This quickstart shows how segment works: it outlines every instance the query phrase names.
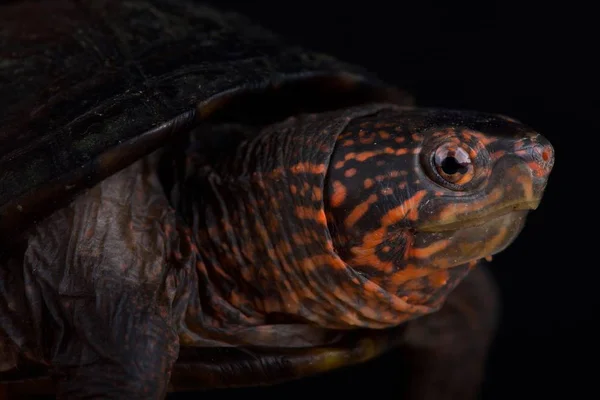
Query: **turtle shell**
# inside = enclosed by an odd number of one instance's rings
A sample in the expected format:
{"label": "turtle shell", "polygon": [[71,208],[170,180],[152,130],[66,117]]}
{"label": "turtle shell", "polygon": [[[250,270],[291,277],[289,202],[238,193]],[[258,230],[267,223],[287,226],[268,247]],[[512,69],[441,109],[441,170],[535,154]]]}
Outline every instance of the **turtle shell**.
{"label": "turtle shell", "polygon": [[211,118],[244,120],[249,123],[277,119],[298,111],[319,111],[371,101],[411,104],[411,98],[403,92],[390,88],[360,68],[286,43],[272,33],[233,13],[223,13],[190,1],[151,0],[82,2],[60,0],[15,2],[0,6],[0,196],[0,242],[4,246],[32,223],[64,204],[83,188],[89,187],[171,141],[203,120]]}

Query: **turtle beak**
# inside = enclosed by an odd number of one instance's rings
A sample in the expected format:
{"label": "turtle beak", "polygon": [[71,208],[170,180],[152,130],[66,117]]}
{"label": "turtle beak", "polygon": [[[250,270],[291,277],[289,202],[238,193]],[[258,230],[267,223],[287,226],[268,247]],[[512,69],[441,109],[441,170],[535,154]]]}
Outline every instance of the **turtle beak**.
{"label": "turtle beak", "polygon": [[531,170],[532,180],[533,197],[538,200],[538,206],[548,181],[551,172],[554,165],[555,156],[553,147],[549,141],[540,134],[531,137],[522,144],[521,148],[516,150],[515,154],[521,158]]}

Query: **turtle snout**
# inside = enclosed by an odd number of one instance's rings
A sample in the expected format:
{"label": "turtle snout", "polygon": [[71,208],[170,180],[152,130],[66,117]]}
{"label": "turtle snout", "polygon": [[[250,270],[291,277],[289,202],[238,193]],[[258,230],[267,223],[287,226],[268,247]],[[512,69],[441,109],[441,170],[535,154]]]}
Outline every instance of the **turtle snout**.
{"label": "turtle snout", "polygon": [[535,209],[541,200],[554,164],[554,149],[550,142],[544,137],[538,134],[534,134],[518,140],[511,144],[512,149],[509,152],[509,156],[501,159],[496,163],[497,170],[503,172],[496,177],[500,178],[499,184],[505,188],[506,194],[514,200],[525,201]]}
{"label": "turtle snout", "polygon": [[531,171],[533,182],[534,190],[537,194],[541,195],[546,186],[550,174],[554,165],[555,155],[554,149],[549,140],[538,134],[529,139],[521,149],[517,149],[515,153],[524,160]]}

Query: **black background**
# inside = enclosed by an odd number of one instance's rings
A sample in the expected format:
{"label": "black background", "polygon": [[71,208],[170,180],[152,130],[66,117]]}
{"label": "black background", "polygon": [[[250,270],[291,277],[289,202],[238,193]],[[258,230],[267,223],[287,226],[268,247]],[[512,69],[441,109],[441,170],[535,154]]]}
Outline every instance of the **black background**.
{"label": "black background", "polygon": [[[530,215],[526,228],[514,244],[493,259],[493,271],[501,285],[503,300],[502,324],[491,353],[483,394],[484,399],[557,396],[567,395],[571,398],[597,393],[599,344],[595,318],[597,314],[599,274],[597,256],[597,167],[597,85],[598,63],[592,63],[598,52],[596,22],[591,8],[580,7],[573,2],[549,3],[486,2],[476,3],[386,2],[373,0],[356,2],[298,1],[221,1],[212,2],[222,8],[240,11],[288,38],[290,42],[329,53],[341,59],[363,65],[389,82],[409,90],[420,105],[471,109],[502,113],[523,121],[545,135],[555,147],[556,163],[542,206]],[[337,396],[370,395],[384,398],[391,394],[396,373],[393,356],[385,356],[367,364],[318,377],[264,389],[237,389],[226,395],[267,397],[328,395]],[[172,398],[197,398],[180,395]]]}

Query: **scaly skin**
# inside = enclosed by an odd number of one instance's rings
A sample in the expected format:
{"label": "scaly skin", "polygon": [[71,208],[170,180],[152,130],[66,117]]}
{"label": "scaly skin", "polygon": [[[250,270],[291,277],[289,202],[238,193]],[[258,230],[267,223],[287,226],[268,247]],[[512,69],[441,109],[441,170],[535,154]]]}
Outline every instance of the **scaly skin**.
{"label": "scaly skin", "polygon": [[[229,147],[216,158],[199,142],[187,149],[187,159],[176,158],[176,185],[165,184],[172,162],[156,163],[157,154],[111,177],[38,225],[24,249],[5,264],[0,281],[16,283],[0,289],[5,302],[24,309],[0,313],[0,324],[9,343],[20,343],[19,351],[31,359],[50,365],[57,380],[59,397],[78,399],[100,394],[106,398],[163,398],[170,378],[174,388],[238,386],[248,384],[248,375],[264,371],[263,383],[294,378],[365,360],[399,344],[409,371],[418,371],[406,398],[470,398],[476,393],[486,350],[495,325],[496,295],[483,271],[470,271],[479,259],[502,250],[514,240],[523,225],[525,213],[539,203],[555,158],[550,144],[527,127],[503,117],[482,114],[373,105],[293,118],[264,128],[254,137]],[[258,357],[259,366],[231,361],[212,367],[200,354],[185,350],[190,347],[253,347],[281,358]],[[244,366],[248,373],[228,374],[226,365]],[[13,301],[25,293],[22,303]],[[180,353],[182,363],[173,365]]]}

